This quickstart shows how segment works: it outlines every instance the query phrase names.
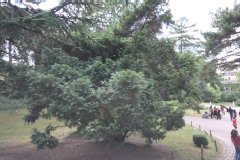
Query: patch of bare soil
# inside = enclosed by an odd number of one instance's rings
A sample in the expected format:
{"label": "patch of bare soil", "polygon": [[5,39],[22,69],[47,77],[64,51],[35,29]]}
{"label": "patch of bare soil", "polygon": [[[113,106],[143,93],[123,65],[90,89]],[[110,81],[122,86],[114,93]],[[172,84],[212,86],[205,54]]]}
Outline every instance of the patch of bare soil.
{"label": "patch of bare soil", "polygon": [[129,142],[117,147],[115,147],[108,145],[85,140],[75,136],[69,136],[62,141],[56,148],[52,149],[46,149],[38,150],[35,146],[31,144],[17,145],[17,144],[5,146],[0,148],[0,160],[171,160],[171,150],[158,144],[154,144],[151,148],[145,148],[143,140],[139,139],[128,139]]}

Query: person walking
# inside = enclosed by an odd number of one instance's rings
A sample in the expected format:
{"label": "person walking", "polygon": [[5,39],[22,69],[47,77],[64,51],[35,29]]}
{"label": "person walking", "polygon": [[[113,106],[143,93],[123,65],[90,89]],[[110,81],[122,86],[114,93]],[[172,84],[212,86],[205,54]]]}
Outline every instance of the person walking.
{"label": "person walking", "polygon": [[233,115],[233,110],[230,106],[228,110],[230,117],[231,122],[232,121]]}
{"label": "person walking", "polygon": [[222,118],[221,113],[220,109],[217,109],[217,119],[220,119],[221,121],[221,116]]}
{"label": "person walking", "polygon": [[235,149],[235,160],[240,160],[240,136],[238,135],[238,131],[235,129],[234,128],[231,132],[231,140],[234,145]]}
{"label": "person walking", "polygon": [[234,116],[232,119],[232,123],[235,129],[237,129],[237,118]]}

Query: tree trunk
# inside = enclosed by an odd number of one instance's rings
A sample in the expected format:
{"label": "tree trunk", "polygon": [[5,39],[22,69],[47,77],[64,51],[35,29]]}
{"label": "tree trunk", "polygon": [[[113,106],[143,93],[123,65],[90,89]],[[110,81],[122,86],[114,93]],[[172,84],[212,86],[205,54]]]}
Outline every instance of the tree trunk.
{"label": "tree trunk", "polygon": [[114,138],[115,141],[120,143],[124,142],[126,137],[123,135],[118,135],[118,136]]}
{"label": "tree trunk", "polygon": [[33,58],[35,66],[36,65],[40,65],[41,61],[41,51],[37,50],[35,50],[33,54]]}
{"label": "tree trunk", "polygon": [[128,9],[129,1],[129,0],[125,0],[126,6]]}
{"label": "tree trunk", "polygon": [[115,141],[120,143],[124,142],[126,137],[127,137],[128,132],[126,129],[123,134],[120,134],[114,138]]}
{"label": "tree trunk", "polygon": [[8,41],[8,53],[9,61],[12,65],[12,45],[10,41]]}

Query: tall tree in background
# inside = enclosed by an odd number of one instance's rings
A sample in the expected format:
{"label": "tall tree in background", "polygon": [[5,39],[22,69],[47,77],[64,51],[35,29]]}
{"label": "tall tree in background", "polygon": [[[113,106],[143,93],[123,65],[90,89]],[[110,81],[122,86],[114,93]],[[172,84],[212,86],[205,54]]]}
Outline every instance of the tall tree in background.
{"label": "tall tree in background", "polygon": [[187,18],[186,17],[182,17],[173,24],[171,25],[171,29],[170,34],[172,34],[176,41],[176,43],[178,50],[180,53],[187,52],[191,52],[195,53],[202,52],[201,43],[200,38],[196,37],[200,35],[197,29],[195,24],[190,24]]}
{"label": "tall tree in background", "polygon": [[214,62],[206,62],[206,61],[203,55],[204,46],[203,45],[203,41],[201,41],[200,36],[201,36],[199,32],[196,28],[195,24],[190,24],[186,17],[182,17],[177,21],[173,24],[171,24],[170,33],[169,37],[173,39],[176,44],[178,53],[181,55],[178,55],[178,59],[176,63],[177,68],[179,69],[176,75],[180,78],[178,79],[179,85],[174,88],[175,91],[178,90],[177,95],[178,99],[185,103],[189,107],[193,109],[198,109],[198,105],[203,99],[203,95],[206,91],[207,87],[206,84],[208,83],[211,85],[220,84],[216,72],[216,67]]}
{"label": "tall tree in background", "polygon": [[239,66],[240,58],[239,59],[240,54],[239,50],[240,46],[239,40],[240,34],[239,36],[239,31],[240,23],[239,25],[240,11],[240,5],[236,5],[233,9],[218,10],[215,14],[213,18],[212,25],[215,29],[216,27],[216,32],[208,32],[204,34],[206,41],[207,39],[206,47],[206,51],[207,55],[212,57],[216,59],[221,67],[226,68],[234,68],[238,66]]}

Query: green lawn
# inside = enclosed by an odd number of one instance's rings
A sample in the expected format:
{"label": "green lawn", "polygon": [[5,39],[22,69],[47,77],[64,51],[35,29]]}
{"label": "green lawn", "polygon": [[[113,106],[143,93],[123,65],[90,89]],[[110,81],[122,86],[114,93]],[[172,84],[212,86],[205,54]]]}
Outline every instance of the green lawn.
{"label": "green lawn", "polygon": [[[24,123],[24,120],[22,119],[27,112],[26,109],[20,109],[17,113],[14,111],[0,111],[0,146],[10,143],[14,142],[21,143],[30,142],[30,137],[32,128],[37,128],[41,130],[42,129],[49,124],[57,125],[61,125],[63,124],[53,119],[51,120],[42,120],[44,119],[39,120],[35,123],[29,125]],[[200,131],[196,129],[187,126],[177,131],[173,131],[169,132],[164,140],[160,141],[160,143],[165,145],[171,148],[175,151],[175,158],[177,155],[177,160],[198,160],[198,156],[200,153],[200,149],[194,146],[192,139],[193,133],[199,133]],[[205,160],[214,160],[214,157],[218,154],[216,154],[213,142],[209,140],[210,143],[208,148],[204,150],[205,154]],[[73,130],[66,128],[59,128],[54,134],[59,137],[69,135]]]}
{"label": "green lawn", "polygon": [[185,111],[185,115],[188,116],[194,116],[198,117],[202,116],[202,114],[206,111],[208,110],[200,110],[200,113],[196,113],[198,112],[190,109],[189,109]]}
{"label": "green lawn", "polygon": [[[35,128],[42,130],[49,124],[56,125],[62,125],[62,123],[58,122],[59,121],[53,119],[49,120],[39,119],[36,123],[32,124],[25,124],[24,120],[23,119],[24,115],[27,113],[26,109],[21,109],[17,112],[13,111],[0,111],[0,146],[2,142],[3,143],[6,143],[10,141],[26,142],[30,141],[30,137],[32,129]],[[61,128],[61,129],[56,130],[54,134],[57,136],[63,136],[70,133],[70,129],[65,128]]]}
{"label": "green lawn", "polygon": [[[200,131],[189,126],[186,126],[181,129],[177,131],[174,131],[168,132],[166,138],[163,140],[159,142],[171,148],[175,151],[176,155],[173,156],[178,158],[175,159],[180,160],[201,160],[200,155],[200,148],[197,148],[193,143],[193,142],[192,138],[194,134],[204,134],[204,133]],[[205,149],[204,150],[204,160],[215,160],[217,155],[220,155],[218,154],[221,153],[222,148],[221,147],[217,142],[218,150],[220,151],[216,152],[214,141],[213,143],[212,138],[206,135],[208,139],[209,144],[207,148]]]}

